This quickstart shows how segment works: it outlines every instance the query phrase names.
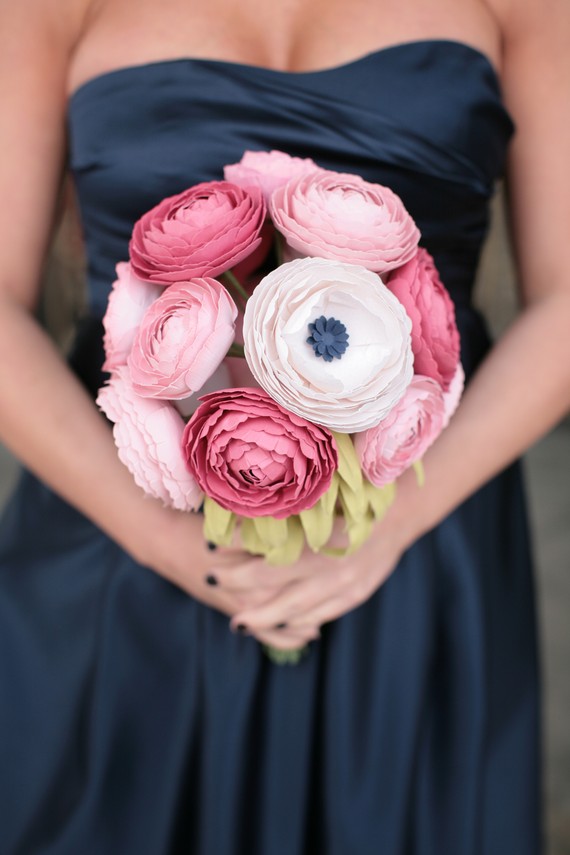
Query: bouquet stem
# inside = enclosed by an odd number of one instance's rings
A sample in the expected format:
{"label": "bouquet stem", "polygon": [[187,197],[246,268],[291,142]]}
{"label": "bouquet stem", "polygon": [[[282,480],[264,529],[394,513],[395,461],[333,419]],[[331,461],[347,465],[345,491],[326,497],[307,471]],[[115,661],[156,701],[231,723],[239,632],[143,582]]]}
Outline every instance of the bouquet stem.
{"label": "bouquet stem", "polygon": [[275,236],[275,251],[276,255],[277,267],[281,266],[283,263],[283,248],[284,238],[280,233],[276,231]]}
{"label": "bouquet stem", "polygon": [[262,645],[263,650],[270,660],[274,663],[280,665],[296,665],[309,651],[309,645],[304,645],[303,647],[292,650],[286,650],[268,645]]}
{"label": "bouquet stem", "polygon": [[226,279],[228,284],[242,299],[246,303],[249,297],[249,295],[243,286],[232,271],[228,270],[222,274],[222,278]]}
{"label": "bouquet stem", "polygon": [[244,346],[234,342],[231,344],[229,349],[226,356],[232,357],[245,358]]}

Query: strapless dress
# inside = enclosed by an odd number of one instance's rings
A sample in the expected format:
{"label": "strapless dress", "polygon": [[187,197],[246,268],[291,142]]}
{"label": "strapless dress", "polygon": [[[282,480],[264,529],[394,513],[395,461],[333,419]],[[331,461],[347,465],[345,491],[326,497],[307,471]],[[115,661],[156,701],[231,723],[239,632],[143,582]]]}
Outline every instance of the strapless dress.
{"label": "strapless dress", "polygon": [[[6,855],[535,855],[540,851],[539,716],[534,590],[524,495],[518,462],[500,474],[406,552],[389,580],[364,604],[322,627],[322,636],[296,668],[272,664],[254,638],[232,634],[227,616],[200,603],[132,559],[85,518],[25,470],[0,525],[0,853]],[[486,56],[465,44],[442,39],[399,44],[323,72],[287,73],[232,62],[184,58],[148,63],[107,72],[81,85],[68,102],[69,164],[77,189],[88,260],[88,304],[69,362],[93,396],[102,381],[101,321],[118,260],[124,260],[133,223],[158,201],[199,181],[222,178],[222,165],[239,160],[245,149],[279,149],[393,188],[413,215],[456,306],[464,365],[468,380],[491,346],[485,322],[472,303],[473,282],[489,219],[489,204],[515,127],[504,105],[497,75]]]}

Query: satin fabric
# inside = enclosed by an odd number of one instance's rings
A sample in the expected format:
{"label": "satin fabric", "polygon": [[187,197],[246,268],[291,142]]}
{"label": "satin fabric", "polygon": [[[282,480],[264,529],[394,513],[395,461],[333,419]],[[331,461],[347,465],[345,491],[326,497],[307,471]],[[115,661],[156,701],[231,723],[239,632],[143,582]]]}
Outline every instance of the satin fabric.
{"label": "satin fabric", "polygon": [[[267,660],[255,638],[232,635],[226,616],[201,604],[130,558],[91,523],[26,472],[4,516],[0,531],[0,730],[2,746],[0,785],[0,851],[6,855],[414,855],[534,855],[540,850],[538,688],[533,585],[525,507],[518,464],[498,476],[407,552],[391,577],[366,603],[322,628],[322,637],[297,667],[279,667]],[[483,320],[471,303],[472,286],[496,180],[502,173],[514,125],[503,104],[497,76],[485,55],[459,42],[436,40],[400,44],[330,70],[295,74],[216,60],[176,59],[125,68],[99,76],[78,88],[69,102],[70,165],[76,183],[88,253],[89,308],[79,330],[70,364],[93,394],[102,380],[101,321],[117,262],[126,258],[133,221],[159,200],[199,181],[221,178],[223,164],[238,161],[244,150],[278,148],[392,187],[410,210],[456,304],[464,365],[469,379],[491,344]]]}

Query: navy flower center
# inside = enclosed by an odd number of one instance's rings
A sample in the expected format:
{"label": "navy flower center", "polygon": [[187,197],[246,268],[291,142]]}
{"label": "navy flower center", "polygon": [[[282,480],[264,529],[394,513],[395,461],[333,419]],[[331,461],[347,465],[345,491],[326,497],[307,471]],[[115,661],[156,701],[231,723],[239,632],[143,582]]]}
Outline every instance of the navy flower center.
{"label": "navy flower center", "polygon": [[349,336],[343,323],[333,317],[327,318],[323,315],[307,325],[311,334],[306,340],[309,345],[313,348],[314,352],[317,357],[322,357],[325,361],[330,362],[335,358],[341,359],[347,348]]}

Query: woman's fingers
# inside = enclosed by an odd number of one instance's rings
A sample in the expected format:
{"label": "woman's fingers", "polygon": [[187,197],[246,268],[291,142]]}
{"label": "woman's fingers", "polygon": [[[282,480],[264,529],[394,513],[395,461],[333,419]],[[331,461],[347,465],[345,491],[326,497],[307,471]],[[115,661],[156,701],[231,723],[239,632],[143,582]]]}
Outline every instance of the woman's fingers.
{"label": "woman's fingers", "polygon": [[313,572],[305,578],[290,583],[260,607],[241,610],[233,616],[232,625],[243,624],[253,632],[272,630],[278,623],[287,622],[291,628],[307,625],[319,625],[350,611],[368,599],[386,578],[393,567],[392,563],[381,566],[368,566],[368,562],[361,563],[352,559],[313,563]]}
{"label": "woman's fingers", "polygon": [[292,622],[320,603],[327,594],[323,590],[323,576],[318,574],[288,585],[261,607],[241,611],[232,618],[232,627],[243,624],[251,631],[255,633],[259,631],[270,630],[282,622]]}
{"label": "woman's fingers", "polygon": [[215,564],[209,575],[215,577],[215,583],[211,579],[210,584],[216,584],[227,590],[236,591],[246,591],[261,588],[282,587],[298,579],[306,578],[310,572],[306,562],[300,561],[290,565],[278,566],[269,565],[262,557],[245,560],[242,552],[241,557],[237,554],[223,558]]}
{"label": "woman's fingers", "polygon": [[321,626],[325,623],[335,620],[345,614],[350,610],[357,607],[357,603],[349,601],[346,596],[334,596],[315,607],[306,611],[288,623],[292,632],[297,628],[301,630],[306,626]]}

